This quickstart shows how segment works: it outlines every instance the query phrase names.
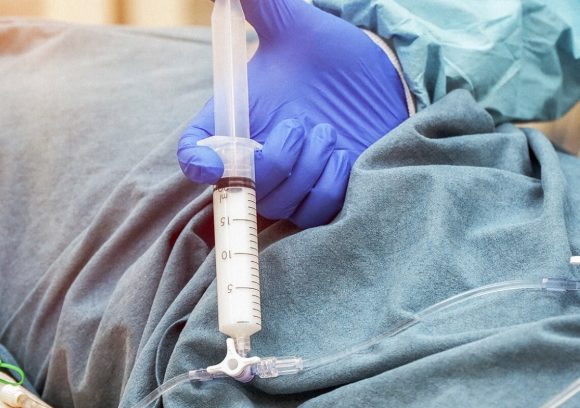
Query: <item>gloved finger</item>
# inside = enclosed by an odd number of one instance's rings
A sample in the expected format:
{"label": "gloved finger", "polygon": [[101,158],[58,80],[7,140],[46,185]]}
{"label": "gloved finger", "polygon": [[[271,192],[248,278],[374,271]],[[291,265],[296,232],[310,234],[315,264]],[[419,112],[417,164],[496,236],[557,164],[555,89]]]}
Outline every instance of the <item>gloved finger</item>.
{"label": "gloved finger", "polygon": [[342,208],[346,194],[351,169],[357,157],[352,152],[345,150],[334,151],[327,164],[323,173],[311,191],[295,212],[289,219],[296,225],[304,229],[326,224],[331,221]]}
{"label": "gloved finger", "polygon": [[305,140],[305,130],[302,124],[296,119],[288,119],[281,122],[273,129],[264,142],[262,150],[255,153],[256,191],[258,200],[265,196],[281,183],[288,178],[303,148]]}
{"label": "gloved finger", "polygon": [[325,123],[314,127],[307,136],[302,152],[295,165],[289,178],[288,178],[274,189],[265,197],[258,201],[258,212],[264,217],[272,219],[287,219],[292,215],[303,200],[309,193],[323,172],[336,144],[337,134],[333,127]]}
{"label": "gloved finger", "polygon": [[303,7],[313,7],[300,0],[241,0],[242,7],[247,20],[254,28],[261,38],[273,37],[280,33],[286,33],[290,25],[295,21],[300,19],[299,14]]}
{"label": "gloved finger", "polygon": [[214,150],[206,146],[198,146],[197,142],[214,134],[214,118],[213,99],[210,99],[194,119],[181,136],[178,144],[177,155],[178,161],[183,172],[187,178],[194,182],[199,183],[214,184],[222,176],[224,168],[223,163],[221,159]]}

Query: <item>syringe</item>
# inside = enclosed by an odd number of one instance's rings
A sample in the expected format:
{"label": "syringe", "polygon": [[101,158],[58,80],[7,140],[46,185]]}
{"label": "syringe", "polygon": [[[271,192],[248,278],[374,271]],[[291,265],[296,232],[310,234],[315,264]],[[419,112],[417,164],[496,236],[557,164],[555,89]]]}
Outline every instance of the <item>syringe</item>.
{"label": "syringe", "polygon": [[224,162],[224,174],[215,186],[213,196],[217,285],[219,330],[234,339],[237,352],[244,357],[250,350],[250,336],[261,329],[261,316],[255,182],[254,151],[262,146],[250,138],[245,17],[239,0],[216,0],[212,17],[213,55],[214,61],[214,95],[215,135],[197,143],[214,149]]}

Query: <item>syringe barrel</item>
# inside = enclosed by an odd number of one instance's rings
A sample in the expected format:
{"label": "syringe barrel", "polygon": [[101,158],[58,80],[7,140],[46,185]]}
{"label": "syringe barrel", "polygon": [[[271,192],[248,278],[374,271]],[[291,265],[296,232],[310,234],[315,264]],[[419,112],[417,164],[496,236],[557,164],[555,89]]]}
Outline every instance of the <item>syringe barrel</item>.
{"label": "syringe barrel", "polygon": [[198,143],[212,148],[219,154],[224,163],[224,175],[215,186],[213,196],[216,264],[219,330],[223,333],[235,339],[248,338],[261,329],[261,316],[256,198],[254,179],[254,151],[261,146],[253,140],[244,138],[215,136]]}

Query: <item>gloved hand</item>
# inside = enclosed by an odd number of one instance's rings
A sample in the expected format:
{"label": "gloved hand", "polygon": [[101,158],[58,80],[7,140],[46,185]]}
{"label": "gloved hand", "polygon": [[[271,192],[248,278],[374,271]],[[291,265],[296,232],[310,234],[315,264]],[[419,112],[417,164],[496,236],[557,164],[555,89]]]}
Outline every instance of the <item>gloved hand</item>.
{"label": "gloved hand", "polygon": [[[342,208],[351,167],[357,157],[368,147],[408,117],[408,113],[403,88],[397,72],[383,51],[360,29],[301,0],[241,0],[247,20],[258,31],[259,49],[248,65],[251,137],[263,144],[263,150],[255,153],[258,214],[271,219],[288,219],[300,227],[305,228],[328,223]],[[183,172],[191,181],[214,184],[223,173],[223,162],[211,148],[195,145],[198,141],[214,134],[213,104],[210,100],[189,126],[180,139],[177,155]]]}

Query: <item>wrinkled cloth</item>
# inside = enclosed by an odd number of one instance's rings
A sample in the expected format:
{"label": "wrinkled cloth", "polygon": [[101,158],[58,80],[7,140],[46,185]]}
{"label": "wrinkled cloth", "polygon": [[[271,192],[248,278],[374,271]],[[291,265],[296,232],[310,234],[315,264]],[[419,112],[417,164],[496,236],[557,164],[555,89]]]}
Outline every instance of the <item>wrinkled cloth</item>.
{"label": "wrinkled cloth", "polygon": [[407,81],[416,98],[418,109],[422,109],[443,97],[454,89],[466,89],[492,115],[496,123],[554,119],[561,116],[580,100],[580,3],[576,0],[513,0],[489,2],[434,1],[410,0],[314,0],[314,4],[360,27],[366,28],[382,36],[394,49],[401,63]]}
{"label": "wrinkled cloth", "polygon": [[[225,337],[218,332],[211,188],[187,182],[175,161],[175,144],[182,130],[211,93],[210,33],[197,29],[153,30],[98,28],[4,19],[0,26],[0,202],[0,340],[16,358],[42,396],[56,408],[129,407],[162,382],[188,370],[219,363],[225,355]],[[539,279],[546,276],[580,279],[580,272],[567,264],[571,254],[580,254],[580,159],[556,151],[541,133],[506,125],[496,129],[491,116],[465,91],[457,91],[426,108],[371,146],[354,165],[343,210],[328,226],[301,231],[284,222],[261,223],[260,246],[263,330],[252,337],[253,351],[260,356],[300,356],[311,360],[330,355],[385,332],[429,305],[471,288],[512,279]],[[399,406],[422,407],[473,406],[522,407],[538,406],[576,379],[580,362],[580,296],[573,294],[517,291],[491,295],[448,309],[378,345],[295,376],[242,384],[228,380],[182,385],[164,399],[165,407],[306,407]]]}

